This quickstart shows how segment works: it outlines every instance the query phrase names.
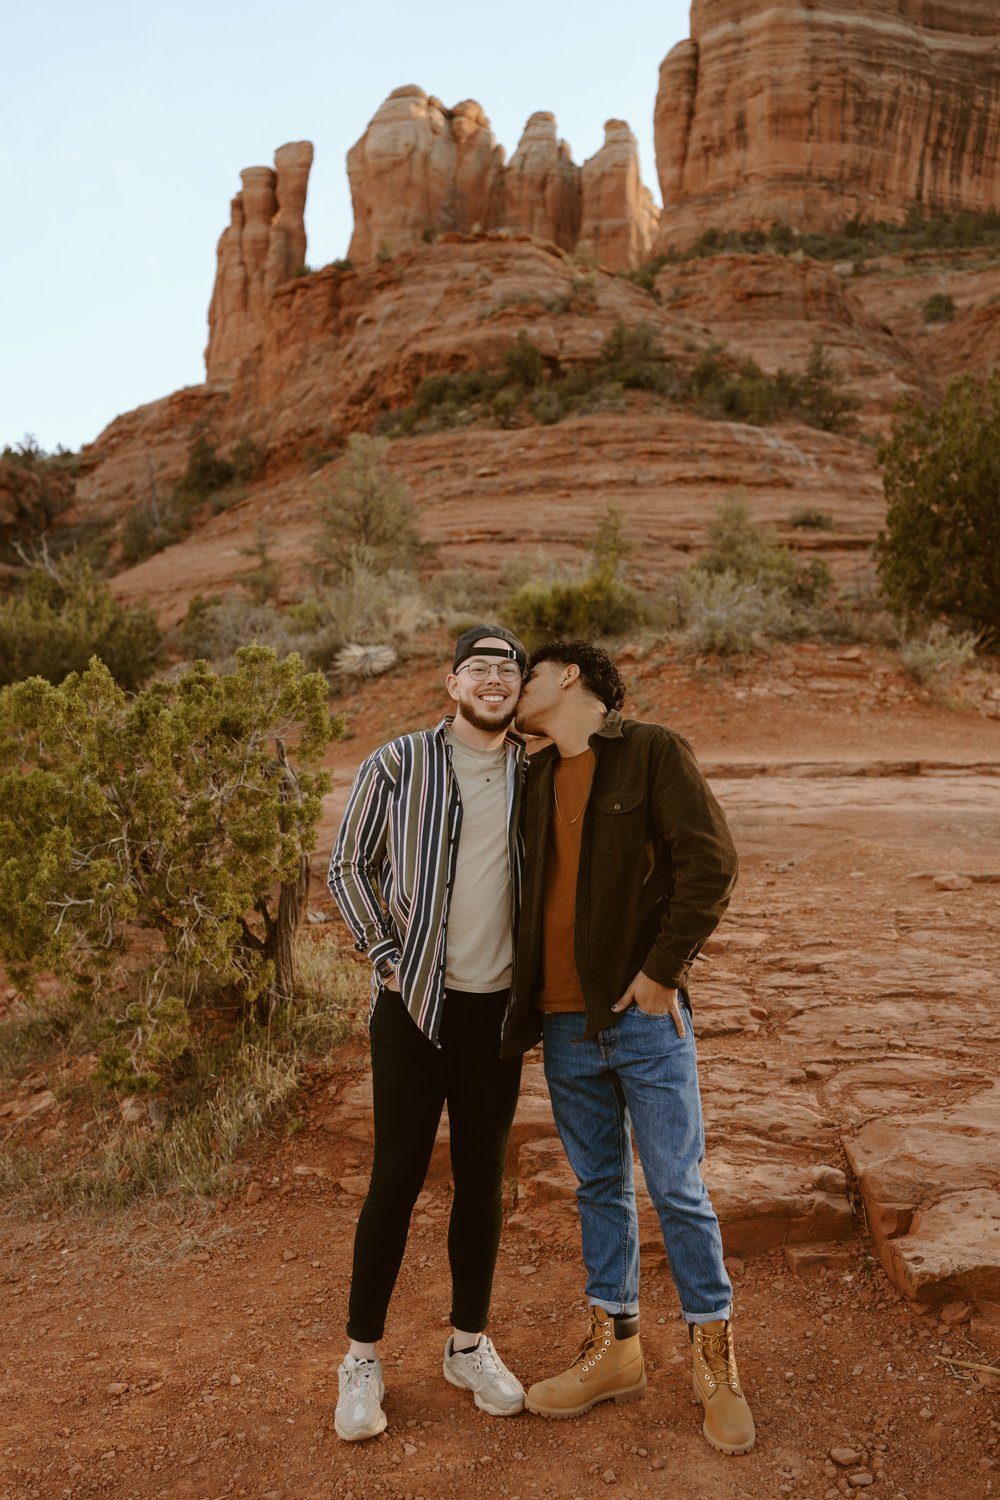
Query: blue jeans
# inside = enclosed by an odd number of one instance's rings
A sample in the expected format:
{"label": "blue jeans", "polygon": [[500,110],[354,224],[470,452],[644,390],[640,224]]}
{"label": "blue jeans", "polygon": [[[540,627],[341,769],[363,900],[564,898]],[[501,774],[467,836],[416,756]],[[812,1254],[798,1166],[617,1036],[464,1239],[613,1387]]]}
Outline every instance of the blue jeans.
{"label": "blue jeans", "polygon": [[612,1314],[638,1312],[639,1248],[632,1151],[633,1129],[647,1188],[659,1218],[669,1264],[687,1323],[702,1323],[729,1317],[732,1289],[724,1264],[720,1229],[698,1169],[704,1153],[704,1135],[694,1037],[689,1008],[684,997],[685,1037],[679,1038],[671,1016],[650,1016],[631,1004],[617,1024],[582,1042],[586,1018],[580,1013],[544,1015],[544,1067],[557,1128],[578,1184],[577,1192],[589,1304]]}

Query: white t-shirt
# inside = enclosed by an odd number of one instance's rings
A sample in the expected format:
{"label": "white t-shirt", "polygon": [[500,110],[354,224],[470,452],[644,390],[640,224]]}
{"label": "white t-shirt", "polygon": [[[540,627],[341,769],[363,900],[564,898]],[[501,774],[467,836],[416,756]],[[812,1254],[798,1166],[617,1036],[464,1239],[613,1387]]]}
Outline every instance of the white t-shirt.
{"label": "white t-shirt", "polygon": [[505,989],[512,980],[512,935],[511,884],[507,835],[506,747],[486,751],[469,746],[449,729],[447,733],[462,805],[462,817],[454,884],[451,894],[446,933],[446,986],[457,990],[484,993]]}

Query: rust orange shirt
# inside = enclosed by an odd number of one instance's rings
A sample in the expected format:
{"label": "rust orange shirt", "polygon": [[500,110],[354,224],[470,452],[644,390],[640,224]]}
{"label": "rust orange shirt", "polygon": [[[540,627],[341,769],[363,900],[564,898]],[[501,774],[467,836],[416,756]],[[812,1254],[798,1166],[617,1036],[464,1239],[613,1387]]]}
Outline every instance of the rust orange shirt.
{"label": "rust orange shirt", "polygon": [[554,797],[545,862],[543,921],[543,981],[537,1006],[545,1012],[584,1012],[585,1006],[574,956],[576,894],[584,816],[596,763],[594,751],[588,748],[576,756],[561,758],[554,772]]}

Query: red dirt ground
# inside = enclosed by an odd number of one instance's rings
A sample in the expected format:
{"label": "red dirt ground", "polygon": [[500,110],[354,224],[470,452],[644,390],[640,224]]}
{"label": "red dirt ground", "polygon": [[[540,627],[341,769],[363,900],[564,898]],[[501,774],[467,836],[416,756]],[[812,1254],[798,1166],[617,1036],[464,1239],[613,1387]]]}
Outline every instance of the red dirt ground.
{"label": "red dirt ground", "polygon": [[[898,1500],[983,1500],[1000,1490],[1000,1378],[944,1364],[941,1355],[997,1365],[1000,1345],[980,1322],[950,1327],[907,1306],[872,1257],[860,1223],[840,1264],[811,1277],[792,1275],[780,1248],[733,1262],[740,1369],[757,1417],[759,1444],[750,1456],[728,1460],[706,1446],[690,1396],[687,1342],[660,1249],[644,1240],[643,1333],[650,1392],[639,1405],[598,1408],[575,1422],[488,1418],[440,1377],[449,1293],[445,1250],[448,1177],[435,1166],[418,1210],[383,1349],[389,1428],[377,1441],[347,1446],[331,1433],[353,1229],[370,1153],[363,1118],[352,1118],[343,1101],[367,1074],[361,1036],[314,1072],[294,1111],[303,1126],[291,1135],[280,1122],[248,1152],[231,1199],[177,1213],[154,1203],[99,1225],[70,1215],[26,1221],[9,1216],[0,1228],[4,1379],[0,1403],[0,1500],[74,1500],[94,1494],[132,1500],[358,1500],[485,1496],[524,1500],[593,1496],[818,1500],[863,1489]],[[945,869],[979,846],[946,799],[983,765],[998,766],[1000,738],[989,681],[976,690],[979,708],[943,709],[927,702],[866,648],[860,659],[827,649],[785,652],[751,675],[697,678],[669,661],[634,660],[632,712],[669,721],[687,733],[733,814],[745,868],[728,926],[737,933],[752,923],[781,978],[780,954],[823,936],[847,952],[878,936],[890,916],[993,934],[999,928],[995,885],[950,895],[905,878],[921,868]],[[562,1368],[584,1333],[581,1257],[572,1203],[519,1203],[502,1240],[491,1331],[502,1354],[527,1383]],[[317,855],[315,903],[321,905],[325,849],[352,771],[367,748],[394,730],[433,720],[435,668],[424,662],[353,694],[357,735],[334,749],[335,786]],[[771,1067],[804,1056],[777,1024],[702,1041],[702,1069]],[[723,950],[714,979],[757,993],[758,969]],[[869,767],[867,777],[797,775],[804,761],[836,766],[852,759]],[[884,776],[889,761],[948,763],[948,775]],[[706,1092],[710,1162],[716,1140],[726,1141],[726,1113]],[[906,787],[921,801],[920,817],[907,819]],[[830,1459],[832,1449],[854,1451],[845,1465]],[[995,797],[982,818],[996,828]]]}

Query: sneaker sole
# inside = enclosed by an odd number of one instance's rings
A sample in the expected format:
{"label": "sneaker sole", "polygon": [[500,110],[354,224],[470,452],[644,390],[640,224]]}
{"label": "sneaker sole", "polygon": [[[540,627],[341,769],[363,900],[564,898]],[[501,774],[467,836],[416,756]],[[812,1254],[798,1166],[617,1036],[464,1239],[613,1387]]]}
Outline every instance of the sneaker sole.
{"label": "sneaker sole", "polygon": [[343,1441],[360,1441],[378,1436],[384,1431],[387,1425],[387,1418],[384,1412],[380,1412],[379,1416],[374,1425],[363,1430],[347,1431],[342,1430],[335,1418],[334,1427],[337,1436]]}
{"label": "sneaker sole", "polygon": [[[707,1415],[702,1430],[707,1442],[716,1450],[728,1456],[741,1456],[750,1453],[755,1446],[756,1438],[755,1430],[748,1442],[740,1444],[726,1444],[713,1437],[708,1430]],[[693,1382],[692,1404],[704,1407],[704,1402],[697,1383]]]}
{"label": "sneaker sole", "polygon": [[553,1419],[571,1418],[583,1414],[604,1401],[612,1401],[618,1404],[631,1404],[644,1398],[647,1388],[647,1381],[644,1375],[640,1382],[633,1386],[620,1391],[612,1391],[595,1397],[591,1400],[574,1408],[550,1409],[537,1402],[532,1402],[529,1393],[525,1400],[525,1408],[533,1414]]}
{"label": "sneaker sole", "polygon": [[[490,1415],[498,1417],[506,1417],[518,1415],[524,1408],[524,1400],[523,1396],[513,1404],[506,1407],[501,1407],[490,1404],[483,1399],[478,1392],[473,1392],[475,1405],[479,1409]],[[450,1373],[446,1365],[443,1365],[443,1376],[449,1384],[458,1389],[471,1391],[472,1388]]]}

